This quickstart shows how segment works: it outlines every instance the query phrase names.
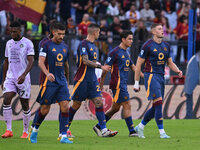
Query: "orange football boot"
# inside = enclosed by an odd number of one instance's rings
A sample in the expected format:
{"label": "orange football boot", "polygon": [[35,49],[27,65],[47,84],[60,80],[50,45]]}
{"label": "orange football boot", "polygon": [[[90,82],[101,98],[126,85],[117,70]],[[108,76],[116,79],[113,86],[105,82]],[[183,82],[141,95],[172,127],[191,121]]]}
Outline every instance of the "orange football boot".
{"label": "orange football boot", "polygon": [[23,139],[28,138],[28,134],[25,132],[24,131],[21,137],[21,138],[25,138]]}
{"label": "orange football boot", "polygon": [[9,130],[5,130],[7,131],[2,135],[2,138],[8,138],[13,136],[13,132]]}

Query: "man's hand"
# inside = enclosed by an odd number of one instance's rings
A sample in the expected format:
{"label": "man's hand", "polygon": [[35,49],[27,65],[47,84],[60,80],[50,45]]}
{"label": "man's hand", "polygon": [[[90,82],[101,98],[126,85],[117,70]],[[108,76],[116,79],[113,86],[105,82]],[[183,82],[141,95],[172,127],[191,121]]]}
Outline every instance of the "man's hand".
{"label": "man's hand", "polygon": [[111,66],[107,65],[103,65],[105,66],[101,66],[101,69],[105,71],[110,72],[111,70]]}
{"label": "man's hand", "polygon": [[182,71],[180,69],[177,73],[180,79],[181,77],[182,79]]}
{"label": "man's hand", "polygon": [[47,79],[51,82],[54,82],[55,80],[55,78],[53,74],[52,73],[48,73],[47,75]]}
{"label": "man's hand", "polygon": [[22,74],[18,79],[17,82],[18,84],[22,84],[25,80],[26,74]]}
{"label": "man's hand", "polygon": [[134,87],[134,91],[137,92],[141,91],[140,90],[139,81],[135,81]]}

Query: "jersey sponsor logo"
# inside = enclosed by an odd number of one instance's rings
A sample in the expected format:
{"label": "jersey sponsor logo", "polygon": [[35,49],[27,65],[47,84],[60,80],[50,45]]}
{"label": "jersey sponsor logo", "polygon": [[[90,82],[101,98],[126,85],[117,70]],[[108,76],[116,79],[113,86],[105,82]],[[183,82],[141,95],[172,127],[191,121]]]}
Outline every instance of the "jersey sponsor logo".
{"label": "jersey sponsor logo", "polygon": [[157,49],[154,49],[153,52],[157,52]]}
{"label": "jersey sponsor logo", "polygon": [[63,49],[63,52],[66,53],[66,49]]}
{"label": "jersey sponsor logo", "polygon": [[144,50],[141,50],[140,54],[143,55],[144,54]]}
{"label": "jersey sponsor logo", "polygon": [[86,52],[86,48],[84,46],[82,49],[83,54],[84,53]]}
{"label": "jersey sponsor logo", "polygon": [[122,54],[122,58],[125,58],[124,54],[123,56]]}
{"label": "jersey sponsor logo", "polygon": [[62,61],[63,59],[63,55],[60,53],[57,54],[57,59],[58,61]]}
{"label": "jersey sponsor logo", "polygon": [[90,51],[93,51],[93,48],[91,46]]}
{"label": "jersey sponsor logo", "polygon": [[56,51],[55,47],[54,49],[53,47],[52,51]]}

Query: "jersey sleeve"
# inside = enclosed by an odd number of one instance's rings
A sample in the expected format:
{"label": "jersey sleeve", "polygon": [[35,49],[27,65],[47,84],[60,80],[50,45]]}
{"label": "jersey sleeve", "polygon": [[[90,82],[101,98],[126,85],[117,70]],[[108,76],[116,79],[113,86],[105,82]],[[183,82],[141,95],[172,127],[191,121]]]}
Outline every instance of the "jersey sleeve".
{"label": "jersey sleeve", "polygon": [[132,66],[134,64],[132,60],[131,59],[130,57],[130,66]]}
{"label": "jersey sleeve", "polygon": [[33,43],[30,41],[29,42],[27,48],[27,55],[35,55]]}
{"label": "jersey sleeve", "polygon": [[171,57],[171,53],[170,55],[171,51],[170,53],[171,49],[170,44],[168,47],[168,54],[167,59]]}
{"label": "jersey sleeve", "polygon": [[106,58],[106,64],[112,66],[114,62],[116,55],[115,53],[110,53],[108,56],[107,60]]}
{"label": "jersey sleeve", "polygon": [[148,56],[148,46],[146,46],[146,44],[142,46],[139,56],[140,57],[144,59],[146,59]]}
{"label": "jersey sleeve", "polygon": [[46,57],[47,55],[48,50],[46,42],[44,45],[41,45],[39,53],[39,57],[40,56]]}
{"label": "jersey sleeve", "polygon": [[80,55],[88,55],[87,49],[87,45],[83,44],[79,47],[80,49]]}
{"label": "jersey sleeve", "polygon": [[67,49],[66,53],[67,53],[65,58],[65,62],[68,61],[69,57],[69,50],[67,46],[66,51]]}

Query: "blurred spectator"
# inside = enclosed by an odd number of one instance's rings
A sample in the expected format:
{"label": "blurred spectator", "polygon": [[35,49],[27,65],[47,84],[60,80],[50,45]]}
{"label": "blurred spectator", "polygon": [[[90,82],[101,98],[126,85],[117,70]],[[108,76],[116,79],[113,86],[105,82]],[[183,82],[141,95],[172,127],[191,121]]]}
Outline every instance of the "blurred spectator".
{"label": "blurred spectator", "polygon": [[105,15],[107,11],[108,3],[109,5],[109,0],[95,0],[95,4],[94,2],[95,8],[95,14],[97,14],[98,18],[98,20],[101,20]]}
{"label": "blurred spectator", "polygon": [[72,18],[68,18],[67,20],[67,24],[66,33],[68,35],[76,35],[76,28],[75,23]]}
{"label": "blurred spectator", "polygon": [[125,15],[125,11],[123,9],[121,4],[119,2],[118,7],[119,11],[119,15],[118,16],[120,21],[125,21],[126,19]]}
{"label": "blurred spectator", "polygon": [[190,5],[187,3],[180,1],[179,4],[180,6],[177,11],[178,21],[177,25],[178,24],[182,22],[182,18],[190,16],[189,15],[189,13]]}
{"label": "blurred spectator", "polygon": [[155,11],[159,11],[157,10],[161,11],[161,5],[160,0],[148,0],[148,1],[150,4],[150,9],[154,10]]}
{"label": "blurred spectator", "polygon": [[155,17],[154,11],[151,9],[150,10],[150,6],[149,2],[146,2],[145,4],[145,8],[140,11],[140,17],[142,20],[146,22],[146,21],[150,22],[154,22],[153,21]]}
{"label": "blurred spectator", "polygon": [[143,20],[139,20],[137,24],[137,29],[135,30],[133,38],[135,50],[134,51],[134,52],[137,57],[140,51],[140,49],[142,45],[149,37],[149,33],[146,28]]}
{"label": "blurred spectator", "polygon": [[111,16],[117,16],[119,13],[118,5],[116,0],[111,0],[111,1],[108,6],[107,9],[107,14]]}
{"label": "blurred spectator", "polygon": [[58,14],[59,14],[61,21],[65,23],[65,24],[67,23],[67,19],[71,17],[71,1],[73,0],[57,0],[56,7],[55,13],[56,12]]}
{"label": "blurred spectator", "polygon": [[156,10],[155,13],[154,23],[162,23],[161,18],[165,16],[165,12],[164,11]]}
{"label": "blurred spectator", "polygon": [[1,29],[0,27],[1,31],[0,34],[1,36],[5,34],[7,22],[6,12],[3,10],[1,11],[0,12],[0,25]]}
{"label": "blurred spectator", "polygon": [[168,41],[170,40],[171,29],[169,25],[168,18],[164,17],[162,17],[161,20],[161,22],[163,26],[164,36],[165,36],[165,40],[169,40]]}
{"label": "blurred spectator", "polygon": [[122,24],[121,24],[119,19],[116,15],[113,19],[113,22],[110,27],[110,31],[112,32],[114,36],[118,35],[123,31],[122,26]]}
{"label": "blurred spectator", "polygon": [[31,30],[31,33],[30,31],[32,38],[33,39],[40,40],[41,39],[42,31],[42,23],[41,23],[38,25],[34,24],[31,22],[27,21],[27,25],[26,23],[27,27],[26,25],[26,30]]}
{"label": "blurred spectator", "polygon": [[187,48],[188,32],[188,19],[187,17],[183,17],[183,22],[178,24],[177,26],[174,30],[174,32],[178,41],[178,49],[176,57],[176,62],[179,63],[180,63],[180,58],[182,47],[184,50],[184,59],[186,60],[184,60],[186,63],[187,59]]}
{"label": "blurred spectator", "polygon": [[162,7],[165,12],[170,14],[176,11],[176,0],[162,0]]}
{"label": "blurred spectator", "polygon": [[145,24],[147,28],[151,28],[150,27],[152,24],[154,20],[155,16],[154,11],[150,9],[150,5],[149,2],[146,2],[145,4],[145,8],[143,8],[140,12],[140,18],[145,21]]}
{"label": "blurred spectator", "polygon": [[100,37],[104,39],[106,39],[106,38],[108,31],[108,27],[107,22],[105,18],[104,18],[100,20]]}
{"label": "blurred spectator", "polygon": [[88,7],[89,9],[92,5],[92,2],[89,0],[72,0],[72,8],[73,6],[76,10],[76,24],[79,24],[81,21],[83,17],[83,14],[87,13]]}
{"label": "blurred spectator", "polygon": [[88,26],[92,23],[89,21],[89,14],[86,13],[86,15],[85,13],[82,19],[82,21],[78,26],[78,34],[82,36],[87,36],[88,31],[87,33]]}
{"label": "blurred spectator", "polygon": [[131,4],[130,10],[126,12],[126,19],[128,19],[131,25],[131,29],[133,33],[134,33],[134,32],[136,28],[136,24],[137,22],[140,18],[140,13],[136,10],[136,6],[134,3],[132,6]]}
{"label": "blurred spectator", "polygon": [[57,0],[46,0],[46,4],[45,11],[44,15],[46,16],[48,20],[46,21],[48,21],[52,19],[57,17],[55,15],[58,10],[57,11],[56,6]]}

